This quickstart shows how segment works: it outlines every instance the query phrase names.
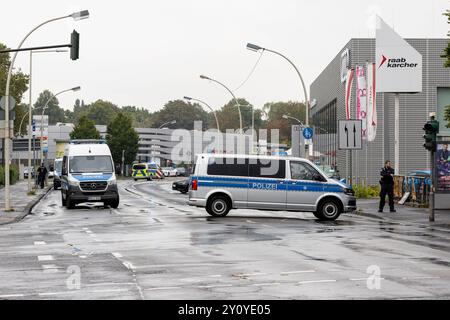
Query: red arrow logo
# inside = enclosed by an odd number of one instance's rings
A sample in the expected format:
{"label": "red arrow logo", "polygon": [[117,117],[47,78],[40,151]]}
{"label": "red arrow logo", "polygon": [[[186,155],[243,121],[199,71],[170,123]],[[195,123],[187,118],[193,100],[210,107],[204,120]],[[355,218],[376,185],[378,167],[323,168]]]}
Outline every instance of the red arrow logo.
{"label": "red arrow logo", "polygon": [[382,61],[379,67],[380,69],[382,67],[384,63],[388,60],[383,54],[382,56]]}

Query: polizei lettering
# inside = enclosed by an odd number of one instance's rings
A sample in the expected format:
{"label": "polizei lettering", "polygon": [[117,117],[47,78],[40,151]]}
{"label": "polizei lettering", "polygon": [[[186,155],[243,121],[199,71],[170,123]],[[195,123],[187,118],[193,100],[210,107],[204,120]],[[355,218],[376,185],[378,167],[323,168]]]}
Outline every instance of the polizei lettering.
{"label": "polizei lettering", "polygon": [[393,59],[388,59],[387,68],[413,68],[418,66],[418,63],[410,63],[404,58],[391,58]]}

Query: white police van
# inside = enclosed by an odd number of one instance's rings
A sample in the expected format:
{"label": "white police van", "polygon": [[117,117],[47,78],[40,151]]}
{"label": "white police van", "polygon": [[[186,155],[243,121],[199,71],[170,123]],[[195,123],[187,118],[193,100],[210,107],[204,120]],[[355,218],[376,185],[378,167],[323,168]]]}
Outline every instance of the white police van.
{"label": "white police van", "polygon": [[114,168],[114,164],[109,147],[104,140],[73,140],[66,146],[62,164],[61,182],[62,204],[71,210],[76,204],[84,202],[103,202],[105,206],[110,206],[116,209],[119,205],[119,196]]}
{"label": "white police van", "polygon": [[189,206],[205,207],[210,216],[223,217],[227,215],[231,209],[247,208],[252,209],[312,212],[319,220],[335,220],[344,212],[350,212],[356,210],[356,200],[352,188],[339,181],[327,177],[318,167],[308,160],[299,158],[289,157],[249,155],[230,155],[202,154],[197,156],[196,162],[191,181],[189,195]]}

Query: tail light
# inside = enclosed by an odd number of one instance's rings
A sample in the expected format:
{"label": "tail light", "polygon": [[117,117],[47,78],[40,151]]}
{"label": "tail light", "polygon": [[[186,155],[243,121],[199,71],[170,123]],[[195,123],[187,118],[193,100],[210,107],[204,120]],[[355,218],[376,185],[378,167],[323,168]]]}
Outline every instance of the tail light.
{"label": "tail light", "polygon": [[192,180],[191,186],[192,184],[192,189],[193,191],[197,191],[198,187],[198,180]]}

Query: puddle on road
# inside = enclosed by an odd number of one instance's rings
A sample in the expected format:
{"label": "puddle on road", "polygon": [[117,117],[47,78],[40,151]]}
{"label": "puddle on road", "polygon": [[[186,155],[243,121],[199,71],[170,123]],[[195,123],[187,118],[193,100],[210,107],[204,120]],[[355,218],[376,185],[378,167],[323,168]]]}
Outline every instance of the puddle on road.
{"label": "puddle on road", "polygon": [[210,231],[198,232],[191,232],[191,245],[213,245],[244,241],[246,242],[251,241],[272,241],[283,240],[276,236],[255,232],[254,228],[240,227],[235,227],[233,228],[228,228],[225,230]]}

